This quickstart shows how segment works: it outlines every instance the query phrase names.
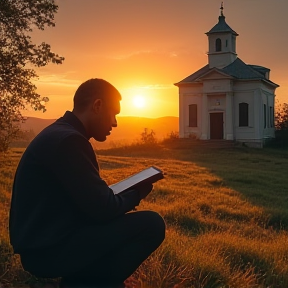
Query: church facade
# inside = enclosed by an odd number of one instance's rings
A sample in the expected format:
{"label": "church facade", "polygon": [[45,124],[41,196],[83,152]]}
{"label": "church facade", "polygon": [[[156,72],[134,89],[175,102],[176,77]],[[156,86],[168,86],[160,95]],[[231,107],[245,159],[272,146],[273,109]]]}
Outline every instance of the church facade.
{"label": "church facade", "polygon": [[226,22],[223,13],[223,7],[221,7],[221,12],[218,23],[207,33],[209,45],[208,58],[208,64],[181,81],[175,84],[179,89],[179,138],[193,138],[202,140],[217,139],[231,140],[244,143],[248,146],[259,147],[263,147],[268,140],[274,138],[275,133],[274,122],[275,92],[278,85],[271,81],[269,75],[270,69],[257,65],[248,65],[238,58],[236,52],[236,37],[239,35],[233,30],[229,26]]}

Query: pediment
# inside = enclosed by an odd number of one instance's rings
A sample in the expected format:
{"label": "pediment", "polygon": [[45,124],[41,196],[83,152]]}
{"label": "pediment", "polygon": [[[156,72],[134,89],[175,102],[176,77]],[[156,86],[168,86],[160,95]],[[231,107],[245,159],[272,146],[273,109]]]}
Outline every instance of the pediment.
{"label": "pediment", "polygon": [[233,79],[233,77],[228,74],[225,73],[216,68],[213,69],[202,75],[197,79],[201,81],[206,80],[210,80],[227,79]]}

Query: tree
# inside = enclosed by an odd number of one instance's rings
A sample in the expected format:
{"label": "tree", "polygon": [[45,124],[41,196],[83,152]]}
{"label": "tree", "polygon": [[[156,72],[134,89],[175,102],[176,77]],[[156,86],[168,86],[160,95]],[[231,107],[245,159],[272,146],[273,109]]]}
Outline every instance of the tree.
{"label": "tree", "polygon": [[279,147],[279,145],[282,147],[287,147],[288,145],[288,103],[284,103],[280,104],[278,102],[277,109],[275,115],[275,129],[276,127],[275,136],[275,142]]}
{"label": "tree", "polygon": [[279,104],[275,117],[275,128],[278,130],[288,130],[288,103],[282,103],[284,104]]}
{"label": "tree", "polygon": [[5,151],[8,147],[9,143],[15,138],[19,129],[19,122],[24,120],[22,112],[27,106],[31,106],[33,109],[45,112],[45,103],[50,100],[36,93],[36,87],[31,81],[38,78],[36,72],[33,68],[45,66],[50,62],[60,64],[64,61],[64,58],[52,52],[50,45],[44,42],[38,45],[34,44],[31,37],[32,29],[38,29],[43,30],[47,27],[55,27],[54,16],[58,9],[55,0],[0,0],[0,151]]}

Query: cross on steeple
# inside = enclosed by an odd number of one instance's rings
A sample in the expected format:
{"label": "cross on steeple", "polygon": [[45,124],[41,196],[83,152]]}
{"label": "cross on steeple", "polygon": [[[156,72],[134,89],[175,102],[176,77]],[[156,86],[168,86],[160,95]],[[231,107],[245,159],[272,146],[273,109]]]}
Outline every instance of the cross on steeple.
{"label": "cross on steeple", "polygon": [[223,11],[224,10],[223,5],[223,0],[221,3],[220,11],[221,9],[220,15],[223,16],[224,16]]}

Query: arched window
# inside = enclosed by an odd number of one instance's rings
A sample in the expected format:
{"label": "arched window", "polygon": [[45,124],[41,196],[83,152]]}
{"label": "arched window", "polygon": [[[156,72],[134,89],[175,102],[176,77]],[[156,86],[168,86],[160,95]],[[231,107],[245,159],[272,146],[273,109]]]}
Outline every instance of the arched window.
{"label": "arched window", "polygon": [[221,51],[222,49],[221,39],[219,38],[217,38],[216,41],[216,51]]}
{"label": "arched window", "polygon": [[248,103],[246,103],[242,102],[244,103],[239,103],[239,127],[247,127],[248,125],[248,110],[249,106]]}
{"label": "arched window", "polygon": [[197,127],[197,104],[192,104],[190,105],[189,106],[189,127]]}

